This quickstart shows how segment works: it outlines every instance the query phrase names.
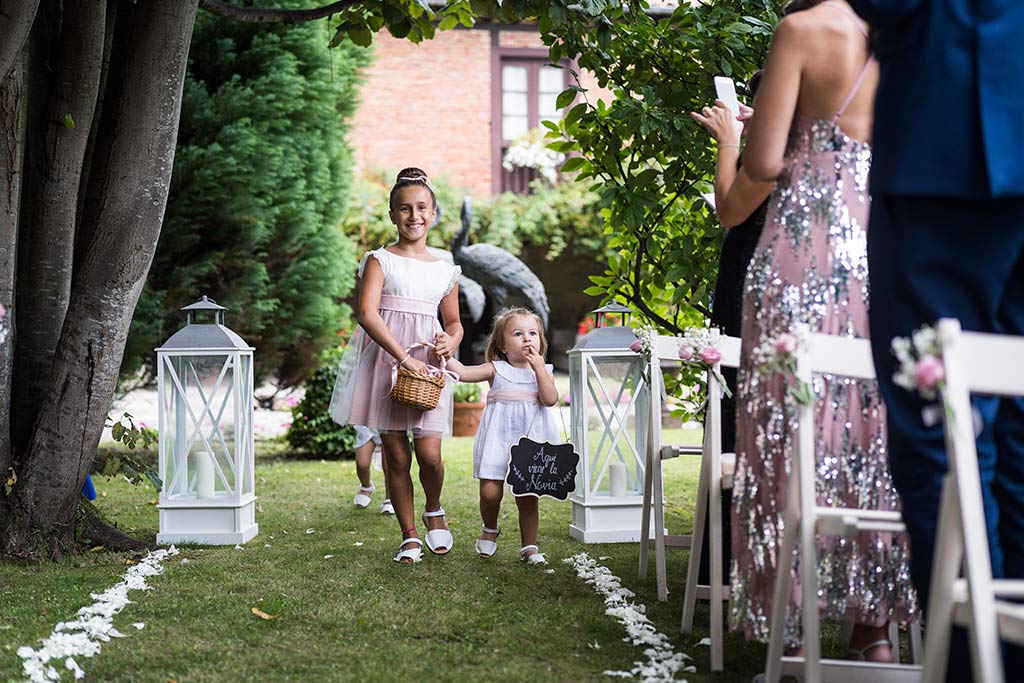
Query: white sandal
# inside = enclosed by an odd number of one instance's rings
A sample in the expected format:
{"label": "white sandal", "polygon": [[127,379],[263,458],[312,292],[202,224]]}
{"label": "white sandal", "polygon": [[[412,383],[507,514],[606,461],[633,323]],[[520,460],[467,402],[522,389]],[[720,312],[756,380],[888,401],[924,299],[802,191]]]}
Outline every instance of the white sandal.
{"label": "white sandal", "polygon": [[890,661],[892,658],[892,651],[893,647],[891,642],[886,638],[874,641],[859,649],[851,648],[847,648],[847,659],[855,661],[873,661],[867,659],[867,653],[877,647],[886,647],[890,649]]}
{"label": "white sandal", "polygon": [[[520,559],[530,565],[546,565],[547,563],[545,556],[539,552],[538,545],[532,545],[523,546],[520,551]],[[526,554],[530,550],[536,551],[532,554]]]}
{"label": "white sandal", "polygon": [[395,514],[394,508],[389,498],[385,498],[381,503],[380,508],[380,513],[384,515],[391,515]]}
{"label": "white sandal", "polygon": [[[451,549],[453,542],[453,537],[449,529],[436,529],[430,530],[429,527],[425,534],[425,541],[428,548],[433,554],[442,555],[447,554]],[[441,508],[435,511],[425,511],[423,514],[423,520],[424,526],[427,526],[427,519],[433,517],[445,517],[445,510]]]}
{"label": "white sandal", "polygon": [[371,494],[375,491],[375,487],[372,484],[368,487],[360,486],[357,493],[354,498],[354,506],[361,509],[368,507],[371,502]]}
{"label": "white sandal", "polygon": [[[402,541],[398,552],[393,559],[397,562],[401,563],[405,560],[413,564],[421,562],[423,553],[422,548],[423,542],[418,538],[407,538]],[[413,547],[403,549],[404,546],[411,543],[417,544]]]}
{"label": "white sandal", "polygon": [[495,538],[490,540],[479,538],[477,539],[475,548],[478,555],[482,558],[488,558],[492,556],[496,553],[497,547],[496,539],[500,533],[500,528],[489,528],[485,525],[481,525],[483,533],[488,533],[495,534]]}

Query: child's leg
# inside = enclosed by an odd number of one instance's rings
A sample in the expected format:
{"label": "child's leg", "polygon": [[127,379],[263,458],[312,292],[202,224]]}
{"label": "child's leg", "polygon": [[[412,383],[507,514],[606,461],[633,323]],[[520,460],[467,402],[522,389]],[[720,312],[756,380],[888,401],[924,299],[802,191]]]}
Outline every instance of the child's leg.
{"label": "child's leg", "polygon": [[[537,545],[539,523],[538,498],[534,496],[521,496],[515,498],[519,513],[519,523],[522,546]],[[526,556],[533,555],[536,551],[531,549],[531,551],[527,551]]]}
{"label": "child's leg", "polygon": [[393,514],[394,512],[390,499],[391,494],[388,486],[389,482],[387,458],[383,457],[383,445],[382,448],[381,466],[385,496],[381,503],[381,513]]}
{"label": "child's leg", "polygon": [[381,433],[383,460],[387,462],[387,472],[386,487],[395,510],[396,517],[405,538],[418,538],[415,522],[413,491],[410,473],[412,454],[406,433]]}
{"label": "child's leg", "polygon": [[[419,436],[414,438],[415,451],[419,470],[419,476],[425,497],[425,511],[435,511],[441,508],[441,495],[444,477],[444,466],[441,456],[441,436]],[[448,528],[443,517],[432,517],[427,520],[428,529],[443,528]]]}
{"label": "child's leg", "polygon": [[357,475],[361,486],[365,489],[369,489],[373,486],[372,482],[370,465],[375,447],[373,440],[371,439],[356,449],[355,456]]}
{"label": "child's leg", "polygon": [[[480,500],[479,505],[483,526],[494,529],[499,529],[498,517],[504,489],[503,482],[498,480],[481,479],[479,487],[480,491]],[[479,538],[493,541],[497,537],[497,533],[482,532]]]}

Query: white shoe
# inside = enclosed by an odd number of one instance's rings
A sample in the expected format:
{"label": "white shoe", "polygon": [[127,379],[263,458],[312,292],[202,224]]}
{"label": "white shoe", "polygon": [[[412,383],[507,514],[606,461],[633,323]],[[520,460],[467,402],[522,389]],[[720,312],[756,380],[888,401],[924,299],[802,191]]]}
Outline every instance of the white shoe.
{"label": "white shoe", "polygon": [[500,530],[497,528],[491,529],[482,524],[482,531],[485,533],[495,534],[495,539],[489,540],[478,538],[475,547],[477,554],[482,558],[488,558],[494,555],[497,549],[497,535],[500,535]]}
{"label": "white shoe", "polygon": [[380,513],[384,515],[391,515],[395,514],[394,508],[390,500],[386,498],[381,502],[380,509]]}
{"label": "white shoe", "polygon": [[[538,546],[534,545],[528,545],[521,548],[520,555],[521,560],[530,565],[546,565],[547,563],[545,556],[539,552]],[[530,550],[536,551],[532,554],[526,554]]]}
{"label": "white shoe", "polygon": [[[439,529],[429,530],[429,526],[424,538],[427,546],[430,551],[435,554],[442,555],[447,554],[451,549],[453,542],[453,537],[449,529]],[[427,526],[427,519],[431,517],[441,517],[445,516],[445,512],[442,508],[435,511],[425,511],[423,514],[423,520],[424,526]]]}
{"label": "white shoe", "polygon": [[354,498],[354,506],[361,509],[368,507],[371,502],[371,494],[375,491],[375,487],[372,485],[368,487],[360,486],[358,492]]}
{"label": "white shoe", "polygon": [[[406,560],[410,563],[419,563],[422,559],[423,552],[422,549],[423,542],[417,538],[409,538],[404,540],[400,546],[399,551],[394,557],[394,561],[402,563]],[[403,547],[411,543],[416,544],[409,548]]]}

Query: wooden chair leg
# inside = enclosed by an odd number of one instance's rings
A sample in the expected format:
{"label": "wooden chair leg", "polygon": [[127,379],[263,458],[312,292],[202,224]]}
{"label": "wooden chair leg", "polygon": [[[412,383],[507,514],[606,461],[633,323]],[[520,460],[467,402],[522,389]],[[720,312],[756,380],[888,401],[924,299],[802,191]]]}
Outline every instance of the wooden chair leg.
{"label": "wooden chair leg", "polygon": [[[707,520],[710,474],[710,462],[708,458],[702,457],[697,496],[694,525],[692,536],[685,589],[683,611],[681,623],[681,632],[692,633],[694,612],[699,590],[698,584],[699,570],[702,554],[704,550],[703,545],[704,532]],[[705,451],[707,447],[708,435],[705,432]]]}
{"label": "wooden chair leg", "polygon": [[[766,683],[778,683],[781,677],[785,640],[784,632],[791,588],[791,577],[789,569],[793,559],[799,524],[798,496],[791,493],[788,499],[784,519],[783,536],[776,562],[777,571],[773,593],[769,640],[766,662]],[[794,477],[791,476],[790,491],[796,492]]]}
{"label": "wooden chair leg", "polygon": [[648,433],[648,445],[645,461],[644,486],[639,557],[638,575],[642,578],[646,578],[649,552],[648,541],[650,530],[650,521],[652,510],[653,474],[655,466],[661,467],[659,461],[656,465],[656,460],[660,461],[660,456],[654,453],[653,436],[649,428]]}
{"label": "wooden chair leg", "polygon": [[922,681],[937,681],[945,679],[948,651],[952,625],[953,603],[950,598],[962,562],[963,544],[957,511],[956,490],[954,481],[947,475],[943,484],[940,502],[940,510],[930,587],[930,596],[927,608],[928,627],[926,635]]}
{"label": "wooden chair leg", "polygon": [[657,457],[652,480],[653,489],[652,495],[655,543],[655,558],[657,585],[657,597],[659,601],[666,601],[668,597],[665,538],[663,487],[660,457]]}

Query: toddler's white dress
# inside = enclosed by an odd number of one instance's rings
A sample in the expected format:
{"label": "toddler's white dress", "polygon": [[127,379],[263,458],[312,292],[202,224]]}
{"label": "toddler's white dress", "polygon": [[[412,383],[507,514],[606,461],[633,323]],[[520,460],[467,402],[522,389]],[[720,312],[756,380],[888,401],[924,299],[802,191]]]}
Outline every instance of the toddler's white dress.
{"label": "toddler's white dress", "polygon": [[[553,411],[540,403],[536,376],[532,368],[517,369],[504,361],[496,360],[492,362],[495,374],[474,445],[474,477],[478,479],[505,480],[510,449],[523,435],[539,443],[547,442],[558,443],[562,441]],[[546,372],[552,373],[552,365],[545,365]]]}

